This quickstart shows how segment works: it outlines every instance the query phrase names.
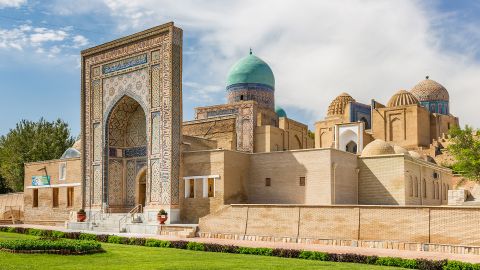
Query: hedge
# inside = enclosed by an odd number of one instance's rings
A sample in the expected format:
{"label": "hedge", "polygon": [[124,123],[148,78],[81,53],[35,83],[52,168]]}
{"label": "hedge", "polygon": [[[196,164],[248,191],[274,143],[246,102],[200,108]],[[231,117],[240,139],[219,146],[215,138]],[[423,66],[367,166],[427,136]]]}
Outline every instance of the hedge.
{"label": "hedge", "polygon": [[[231,245],[224,245],[212,243],[203,243],[183,241],[184,240],[173,241],[139,238],[131,237],[131,238],[112,235],[98,235],[76,232],[64,232],[47,230],[0,226],[0,231],[7,232],[14,232],[39,236],[48,238],[36,242],[47,242],[46,247],[52,243],[68,242],[81,243],[78,245],[70,245],[69,248],[85,245],[89,246],[92,242],[97,244],[96,248],[101,249],[99,242],[105,242],[119,244],[136,245],[150,247],[169,248],[184,249],[196,251],[215,252],[256,255],[303,259],[310,260],[357,263],[375,265],[401,267],[410,269],[433,270],[480,270],[480,264],[475,264],[463,262],[446,260],[408,259],[392,257],[385,257],[369,256],[357,254],[341,254],[291,249],[282,249],[242,247]],[[80,240],[81,241],[57,240],[52,240],[52,238],[63,238]],[[17,245],[26,245],[35,239],[25,243]],[[9,241],[2,241],[2,243],[10,242]]]}
{"label": "hedge", "polygon": [[32,252],[37,253],[39,252],[46,253],[75,254],[82,254],[102,252],[101,244],[95,241],[91,241],[83,240],[76,241],[64,239],[41,238],[39,239],[27,239],[5,240],[0,241],[0,249],[13,252],[19,252],[28,253]]}

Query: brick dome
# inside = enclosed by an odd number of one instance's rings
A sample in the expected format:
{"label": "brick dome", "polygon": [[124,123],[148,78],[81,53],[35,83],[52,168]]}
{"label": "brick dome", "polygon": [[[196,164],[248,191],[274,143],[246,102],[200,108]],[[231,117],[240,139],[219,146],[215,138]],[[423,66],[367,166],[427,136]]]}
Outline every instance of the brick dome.
{"label": "brick dome", "polygon": [[350,96],[349,94],[344,92],[345,93],[342,93],[333,100],[330,104],[328,108],[328,111],[327,116],[342,115],[344,114],[346,105],[350,102],[355,102],[355,99]]}
{"label": "brick dome", "polygon": [[402,147],[397,145],[393,145],[393,147],[395,154],[409,154],[409,151],[406,149]]}
{"label": "brick dome", "polygon": [[428,78],[428,75],[427,78],[416,85],[412,88],[411,93],[420,101],[449,101],[449,94],[446,88],[437,82]]}
{"label": "brick dome", "polygon": [[366,157],[373,156],[382,155],[395,154],[395,151],[393,147],[388,143],[382,140],[378,139],[377,139],[372,142],[366,145],[362,152],[362,157]]}
{"label": "brick dome", "polygon": [[395,107],[408,105],[419,104],[418,100],[412,93],[405,90],[399,90],[398,92],[393,95],[390,99],[387,104],[388,107]]}

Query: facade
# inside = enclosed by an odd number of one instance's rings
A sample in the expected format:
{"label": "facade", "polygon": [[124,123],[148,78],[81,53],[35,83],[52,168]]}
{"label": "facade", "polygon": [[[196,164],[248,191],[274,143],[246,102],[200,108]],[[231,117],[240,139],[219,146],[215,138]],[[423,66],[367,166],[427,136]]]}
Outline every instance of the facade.
{"label": "facade", "polygon": [[[34,222],[68,220],[69,213],[84,207],[90,217],[103,213],[127,213],[133,209],[141,209],[144,224],[156,226],[156,215],[161,208],[168,211],[170,223],[196,224],[204,217],[217,212],[232,204],[337,205],[445,205],[447,191],[453,188],[451,171],[425,159],[416,151],[420,147],[428,147],[436,137],[458,123],[458,119],[449,114],[448,95],[428,79],[413,91],[399,91],[385,106],[375,101],[368,105],[357,102],[348,94],[342,93],[329,105],[327,117],[315,124],[315,140],[306,124],[290,119],[285,110],[275,105],[275,76],[269,65],[251,52],[234,64],[226,77],[226,104],[195,108],[194,120],[182,122],[182,30],[169,23],[82,51],[82,140],[76,157],[69,157],[73,149],[66,152],[64,159],[26,164],[25,215],[27,220]],[[41,187],[28,184],[36,177],[49,178],[49,183]],[[440,94],[417,97],[414,93],[438,90]],[[66,164],[66,181],[56,174]],[[432,101],[438,106],[426,108],[421,104]]]}

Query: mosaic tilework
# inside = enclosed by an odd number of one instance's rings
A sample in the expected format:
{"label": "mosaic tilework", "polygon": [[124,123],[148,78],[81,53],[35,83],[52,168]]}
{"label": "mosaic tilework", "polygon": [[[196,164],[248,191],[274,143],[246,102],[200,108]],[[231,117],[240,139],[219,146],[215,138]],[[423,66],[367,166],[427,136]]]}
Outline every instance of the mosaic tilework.
{"label": "mosaic tilework", "polygon": [[102,201],[102,173],[101,166],[97,165],[98,166],[93,166],[93,205],[100,205]]}
{"label": "mosaic tilework", "polygon": [[93,118],[96,119],[100,119],[102,115],[102,96],[101,81],[98,79],[92,82],[93,102]]}
{"label": "mosaic tilework", "polygon": [[109,161],[108,170],[108,201],[109,205],[123,205],[123,163],[119,160],[114,159]]}
{"label": "mosaic tilework", "polygon": [[233,88],[229,90],[227,95],[228,103],[232,103],[236,102],[252,100],[257,101],[259,106],[269,108],[273,110],[275,106],[274,101],[275,101],[274,94],[274,90],[260,90],[256,88],[247,86],[250,84],[245,85],[237,86],[237,88]]}
{"label": "mosaic tilework", "polygon": [[159,154],[160,152],[160,129],[161,125],[160,120],[161,122],[160,114],[159,112],[156,112],[152,113],[152,126],[151,133],[152,131],[151,138],[151,150],[152,154]]}
{"label": "mosaic tilework", "polygon": [[144,146],[140,146],[142,147],[137,147],[125,149],[124,152],[124,157],[128,158],[137,157],[145,157],[147,154],[147,148]]}
{"label": "mosaic tilework", "polygon": [[107,64],[102,66],[102,70],[103,74],[106,74],[122,70],[140,65],[147,63],[147,54],[141,54],[141,55],[130,57],[126,59],[120,60],[113,63]]}
{"label": "mosaic tilework", "polygon": [[170,199],[166,202],[175,205],[179,204],[179,175],[181,159],[180,148],[182,134],[181,125],[175,124],[176,123],[182,123],[182,110],[181,106],[182,102],[181,100],[182,90],[182,69],[181,65],[182,61],[182,50],[181,46],[182,42],[182,35],[181,30],[177,31],[174,31],[173,61],[172,74],[172,118],[172,141],[172,158],[171,162],[172,166],[172,171],[170,181],[170,185],[168,189],[171,194]]}
{"label": "mosaic tilework", "polygon": [[104,113],[109,113],[111,109],[115,104],[119,100],[125,95],[129,95],[142,105],[145,108],[149,108],[145,105],[148,104],[148,98],[150,86],[149,77],[149,72],[147,68],[143,68],[138,70],[110,77],[103,80],[103,101]]}
{"label": "mosaic tilework", "polygon": [[97,123],[93,125],[93,141],[94,147],[93,152],[94,161],[101,161],[102,155],[102,129],[100,124],[98,123]]}
{"label": "mosaic tilework", "polygon": [[159,61],[160,59],[161,54],[160,50],[154,50],[156,51],[152,51],[151,56],[152,61]]}
{"label": "mosaic tilework", "polygon": [[151,181],[150,200],[153,202],[159,202],[160,200],[161,189],[160,174],[160,160],[158,159],[153,159],[155,160],[151,160]]}
{"label": "mosaic tilework", "polygon": [[125,95],[117,104],[110,115],[108,124],[109,142],[109,146],[126,147],[139,146],[146,145],[146,124],[145,113],[139,104],[133,99]]}
{"label": "mosaic tilework", "polygon": [[152,108],[156,108],[160,106],[160,96],[161,88],[162,84],[160,75],[161,71],[160,65],[154,65],[152,66],[151,77],[152,86],[151,93],[151,104]]}
{"label": "mosaic tilework", "polygon": [[135,205],[136,187],[136,172],[137,174],[136,168],[136,164],[135,160],[128,160],[126,166],[126,205],[133,206]]}

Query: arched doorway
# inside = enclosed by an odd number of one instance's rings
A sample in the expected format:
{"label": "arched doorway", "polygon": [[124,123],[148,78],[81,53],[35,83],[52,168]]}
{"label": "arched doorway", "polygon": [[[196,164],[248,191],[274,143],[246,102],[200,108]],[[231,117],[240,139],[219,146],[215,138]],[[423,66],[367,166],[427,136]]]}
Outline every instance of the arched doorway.
{"label": "arched doorway", "polygon": [[146,116],[142,107],[134,98],[127,96],[123,96],[115,105],[109,114],[106,125],[106,154],[107,152],[106,165],[107,169],[105,180],[105,202],[112,211],[123,212],[135,206],[138,200],[139,188],[136,181],[139,170],[145,162],[147,149]]}
{"label": "arched doorway", "polygon": [[136,204],[141,204],[144,208],[146,201],[146,176],[147,168],[145,167],[140,170],[141,171],[137,174],[136,181],[137,190],[136,195]]}
{"label": "arched doorway", "polygon": [[356,154],[357,152],[357,145],[354,141],[350,141],[350,142],[346,144],[346,148],[345,151],[348,152]]}

